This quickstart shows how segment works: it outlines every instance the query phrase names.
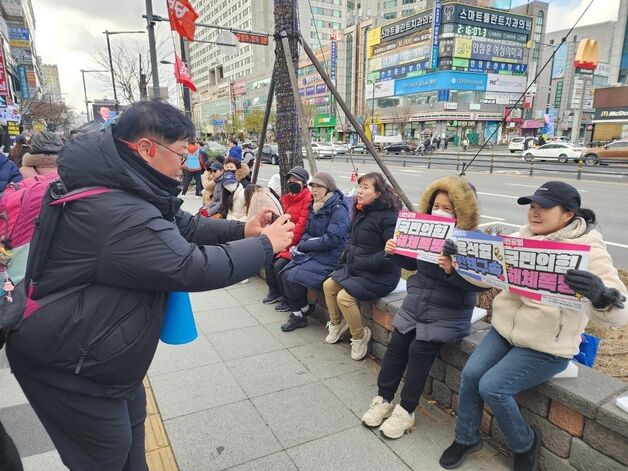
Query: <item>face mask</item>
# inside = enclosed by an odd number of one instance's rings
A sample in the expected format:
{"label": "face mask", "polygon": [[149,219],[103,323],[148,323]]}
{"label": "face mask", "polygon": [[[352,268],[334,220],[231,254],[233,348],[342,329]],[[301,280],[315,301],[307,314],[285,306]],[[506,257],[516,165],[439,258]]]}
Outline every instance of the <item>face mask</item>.
{"label": "face mask", "polygon": [[297,182],[289,182],[288,184],[288,188],[291,194],[297,194],[302,190],[302,186],[301,183]]}
{"label": "face mask", "polygon": [[435,216],[439,216],[447,218],[451,218],[451,219],[455,218],[455,215],[439,209],[435,209],[437,210],[432,210],[431,214]]}
{"label": "face mask", "polygon": [[233,170],[226,170],[226,173],[236,174],[234,173],[237,171]]}
{"label": "face mask", "polygon": [[237,184],[229,184],[224,186],[225,189],[230,192],[233,193],[237,187]]}

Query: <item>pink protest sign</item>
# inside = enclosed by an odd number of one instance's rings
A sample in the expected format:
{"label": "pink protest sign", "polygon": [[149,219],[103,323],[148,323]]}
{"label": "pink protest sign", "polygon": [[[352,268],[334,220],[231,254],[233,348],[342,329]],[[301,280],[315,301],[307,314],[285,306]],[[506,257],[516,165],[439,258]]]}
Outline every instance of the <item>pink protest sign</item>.
{"label": "pink protest sign", "polygon": [[579,311],[586,308],[588,301],[570,289],[565,282],[564,275],[570,269],[587,270],[590,246],[578,244],[508,237],[503,237],[504,249],[504,259],[507,265],[508,284],[510,292],[542,303],[555,305]]}
{"label": "pink protest sign", "polygon": [[445,241],[453,231],[455,224],[455,219],[418,213],[409,211],[400,211],[398,217],[395,233],[396,247],[395,253],[404,256],[432,263],[437,263],[438,257],[442,250]]}

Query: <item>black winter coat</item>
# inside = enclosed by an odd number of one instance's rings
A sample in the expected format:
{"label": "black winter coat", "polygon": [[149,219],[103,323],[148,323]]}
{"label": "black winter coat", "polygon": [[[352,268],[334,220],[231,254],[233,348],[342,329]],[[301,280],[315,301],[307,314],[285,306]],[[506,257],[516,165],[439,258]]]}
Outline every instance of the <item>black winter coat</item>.
{"label": "black winter coat", "polygon": [[374,300],[387,295],[394,290],[399,281],[401,270],[394,262],[385,257],[384,247],[387,241],[394,237],[394,230],[396,225],[397,213],[394,209],[387,209],[379,198],[372,203],[364,207],[361,211],[357,210],[349,227],[349,234],[346,248],[341,261],[341,266],[333,272],[332,278],[341,285],[351,296],[364,301]]}
{"label": "black winter coat", "polygon": [[174,196],[178,193],[177,182],[158,173],[129,151],[114,142],[109,128],[100,132],[87,133],[69,142],[59,156],[59,173],[69,190],[90,186],[104,186],[115,191],[68,203],[55,231],[52,245],[35,299],[43,303],[47,296],[74,287],[74,291],[42,307],[8,337],[7,354],[12,370],[60,388],[98,397],[127,398],[134,392],[147,372],[158,343],[169,291],[203,291],[225,287],[254,275],[273,257],[271,243],[265,236],[243,240],[245,226],[241,223],[193,216],[180,210],[182,201]]}

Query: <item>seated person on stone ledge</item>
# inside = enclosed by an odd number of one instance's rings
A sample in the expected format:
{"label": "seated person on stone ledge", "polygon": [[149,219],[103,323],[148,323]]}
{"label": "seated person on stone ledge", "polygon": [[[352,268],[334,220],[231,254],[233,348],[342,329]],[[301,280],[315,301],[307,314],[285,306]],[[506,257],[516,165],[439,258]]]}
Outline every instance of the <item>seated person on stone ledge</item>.
{"label": "seated person on stone ledge", "polygon": [[382,174],[373,172],[361,176],[358,181],[357,198],[347,236],[347,244],[340,261],[340,265],[323,284],[326,305],[329,312],[328,334],[325,340],[331,344],[336,343],[344,332],[349,328],[351,335],[351,359],[360,360],[366,356],[371,333],[370,329],[362,324],[359,302],[375,300],[391,293],[399,282],[401,270],[398,265],[385,257],[384,248],[387,240],[393,237],[396,224],[397,213],[401,207],[401,202],[391,186],[386,183]]}
{"label": "seated person on stone ledge", "polygon": [[539,460],[540,436],[525,420],[514,398],[516,394],[545,382],[566,368],[569,361],[579,350],[581,336],[590,318],[604,326],[620,326],[628,322],[628,310],[624,306],[627,292],[614,267],[601,234],[595,229],[596,219],[593,211],[581,208],[581,198],[577,189],[563,182],[554,181],[543,184],[533,195],[517,199],[519,204],[528,206],[528,224],[513,236],[530,239],[560,241],[591,246],[587,270],[567,270],[564,280],[569,288],[589,300],[588,308],[583,312],[537,302],[503,290],[493,301],[491,329],[467,361],[462,373],[454,441],[444,452],[440,459],[441,466],[447,469],[458,468],[466,457],[483,447],[479,432],[484,401],[488,404],[514,455],[514,471],[530,471],[536,469]]}
{"label": "seated person on stone ledge", "polygon": [[[399,255],[394,255],[396,244],[393,238],[386,243],[386,255],[404,269],[417,271],[407,280],[407,295],[393,321],[394,330],[382,362],[378,380],[378,394],[373,400],[369,409],[362,418],[362,423],[368,427],[379,427],[382,434],[388,438],[397,439],[415,428],[414,411],[417,407],[432,365],[444,343],[459,341],[470,333],[471,318],[477,299],[477,293],[481,288],[466,281],[454,271],[450,252],[456,248],[453,241],[447,240],[439,260],[438,265]],[[432,182],[425,190],[419,203],[418,212],[456,219],[456,226],[465,230],[476,231],[479,220],[478,202],[473,187],[464,179],[454,176],[447,176]],[[404,372],[406,378],[399,404],[394,407],[392,403]]]}

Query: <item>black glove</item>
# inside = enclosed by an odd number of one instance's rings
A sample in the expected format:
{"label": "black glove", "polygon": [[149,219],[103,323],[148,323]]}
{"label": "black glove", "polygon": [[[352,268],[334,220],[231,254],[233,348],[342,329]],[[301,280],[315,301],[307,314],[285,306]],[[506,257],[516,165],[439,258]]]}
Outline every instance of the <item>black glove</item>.
{"label": "black glove", "polygon": [[447,239],[444,244],[443,247],[442,251],[443,255],[448,256],[456,255],[458,252],[456,243],[452,240],[451,239]]}
{"label": "black glove", "polygon": [[565,276],[565,281],[569,287],[574,291],[589,299],[596,309],[601,309],[611,306],[613,306],[623,310],[624,306],[623,302],[627,299],[617,289],[605,287],[602,280],[596,275],[590,272],[581,270],[568,270]]}

